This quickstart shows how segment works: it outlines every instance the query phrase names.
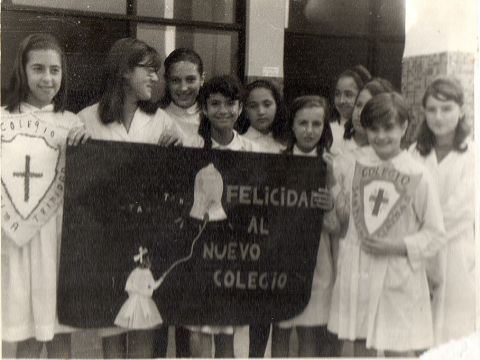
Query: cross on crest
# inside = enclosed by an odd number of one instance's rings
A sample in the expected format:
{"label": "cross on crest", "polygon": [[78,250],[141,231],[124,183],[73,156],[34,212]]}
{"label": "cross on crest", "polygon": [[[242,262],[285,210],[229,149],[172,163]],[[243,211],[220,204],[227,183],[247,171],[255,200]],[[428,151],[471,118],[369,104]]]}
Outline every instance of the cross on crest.
{"label": "cross on crest", "polygon": [[372,215],[374,216],[378,216],[380,209],[381,205],[384,204],[388,204],[389,200],[387,197],[384,197],[385,193],[385,189],[379,188],[376,195],[369,196],[369,200],[370,202],[374,202],[374,206],[372,211]]}
{"label": "cross on crest", "polygon": [[24,202],[28,202],[29,198],[30,184],[30,178],[40,178],[44,175],[41,173],[37,173],[31,172],[30,165],[30,155],[26,155],[25,160],[25,168],[24,172],[13,172],[13,176],[16,177],[24,177]]}

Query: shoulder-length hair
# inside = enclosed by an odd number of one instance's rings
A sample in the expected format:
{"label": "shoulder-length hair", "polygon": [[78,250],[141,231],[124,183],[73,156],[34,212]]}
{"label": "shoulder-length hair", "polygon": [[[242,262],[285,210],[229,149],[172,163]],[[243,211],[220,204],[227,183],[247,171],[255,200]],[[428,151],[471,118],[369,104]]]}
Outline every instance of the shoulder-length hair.
{"label": "shoulder-length hair", "polygon": [[[199,98],[200,104],[203,110],[207,110],[207,101],[210,95],[213,94],[218,93],[232,100],[238,100],[243,103],[244,95],[244,89],[237,77],[230,75],[222,75],[220,76],[216,76],[207,81],[200,90]],[[202,111],[201,120],[199,126],[198,133],[204,140],[204,149],[210,149],[212,145],[211,136],[211,125],[209,120]]]}
{"label": "shoulder-length hair", "polygon": [[52,101],[54,106],[54,112],[64,111],[67,98],[67,68],[64,53],[59,43],[55,37],[49,34],[42,33],[40,34],[32,34],[28,36],[20,43],[13,66],[13,72],[9,82],[7,99],[6,100],[6,109],[10,112],[18,110],[21,102],[26,101],[30,90],[28,85],[28,81],[25,69],[27,63],[29,59],[29,52],[37,50],[54,50],[59,54],[62,70],[62,74],[60,88],[58,92],[54,97]]}
{"label": "shoulder-length hair", "polygon": [[[245,101],[248,101],[248,97],[253,90],[256,89],[262,88],[270,91],[275,102],[276,106],[276,112],[272,123],[270,129],[275,140],[282,142],[285,142],[286,120],[286,110],[282,95],[278,87],[272,82],[268,80],[260,79],[247,84],[245,88],[246,90]],[[250,126],[250,122],[246,111],[244,111],[238,121],[236,125],[237,130],[242,134],[246,132]]]}
{"label": "shoulder-length hair", "polygon": [[[143,61],[146,61],[145,65],[159,69],[161,65],[161,60],[156,50],[142,41],[131,38],[125,38],[116,41],[111,48],[107,56],[104,66],[104,75],[102,89],[102,93],[99,104],[98,110],[101,121],[106,124],[121,120],[123,116],[123,107],[125,96],[125,90],[126,80],[124,75],[132,70]],[[158,104],[147,101],[139,101],[138,105],[144,111],[151,114],[155,113],[158,108]]]}
{"label": "shoulder-length hair", "polygon": [[[393,92],[394,88],[392,84],[388,80],[379,77],[375,77],[364,85],[360,90],[357,96],[358,97],[363,90],[367,90],[371,95],[372,97],[382,93]],[[343,139],[351,139],[355,133],[355,129],[354,129],[352,120],[351,118],[345,123],[344,127],[345,129]]]}
{"label": "shoulder-length hair", "polygon": [[170,104],[172,100],[168,84],[168,78],[170,75],[170,71],[173,65],[176,63],[183,61],[189,62],[195,65],[200,76],[204,74],[203,62],[199,54],[193,50],[188,48],[178,48],[173,51],[168,55],[164,61],[164,77],[166,82],[165,91],[164,95],[160,101],[160,107],[165,108]]}
{"label": "shoulder-length hair", "polygon": [[296,114],[300,109],[319,107],[324,110],[324,127],[319,141],[317,144],[317,155],[321,157],[324,151],[329,151],[333,142],[333,137],[330,125],[328,102],[324,97],[313,95],[299,96],[291,103],[287,126],[287,146],[284,152],[288,154],[293,153],[293,148],[296,142],[295,135],[293,131],[293,126]]}
{"label": "shoulder-length hair", "polygon": [[[464,104],[464,94],[462,86],[456,78],[450,77],[440,77],[433,81],[427,88],[423,97],[422,102],[423,108],[426,109],[426,103],[429,97],[432,97],[440,101],[453,101],[461,108]],[[417,133],[416,148],[423,157],[429,154],[436,144],[436,137],[428,125],[424,116],[424,118]],[[455,129],[455,133],[453,143],[453,149],[459,152],[465,152],[469,146],[464,142],[470,133],[470,128],[466,121],[466,117],[464,113],[459,119],[458,123]]]}

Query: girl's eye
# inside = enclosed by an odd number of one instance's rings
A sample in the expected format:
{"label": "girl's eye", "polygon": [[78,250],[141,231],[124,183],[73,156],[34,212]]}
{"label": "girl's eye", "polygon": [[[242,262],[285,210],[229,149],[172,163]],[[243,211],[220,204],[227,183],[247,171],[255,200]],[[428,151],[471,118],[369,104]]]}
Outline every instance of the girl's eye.
{"label": "girl's eye", "polygon": [[186,78],[187,83],[192,84],[196,82],[197,80],[197,78],[193,76],[190,76]]}
{"label": "girl's eye", "polygon": [[61,70],[61,69],[56,67],[56,68],[51,69],[51,73],[54,74],[59,74]]}
{"label": "girl's eye", "polygon": [[180,79],[176,78],[170,78],[170,80],[169,80],[172,84],[176,84],[180,83]]}
{"label": "girl's eye", "polygon": [[254,109],[258,107],[259,106],[255,103],[251,102],[252,103],[247,103],[247,107],[251,109]]}
{"label": "girl's eye", "polygon": [[448,105],[444,106],[442,106],[441,109],[443,112],[450,112],[452,110],[452,106]]}
{"label": "girl's eye", "polygon": [[230,106],[234,106],[235,105],[235,101],[233,100],[229,100],[228,102],[227,100],[227,105]]}
{"label": "girl's eye", "polygon": [[268,108],[268,107],[272,106],[273,103],[270,101],[267,101],[263,102],[263,105]]}

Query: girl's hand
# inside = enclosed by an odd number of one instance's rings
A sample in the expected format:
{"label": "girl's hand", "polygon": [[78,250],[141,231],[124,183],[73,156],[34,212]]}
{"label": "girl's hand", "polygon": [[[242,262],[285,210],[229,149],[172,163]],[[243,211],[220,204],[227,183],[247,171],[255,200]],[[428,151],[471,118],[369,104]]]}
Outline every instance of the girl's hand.
{"label": "girl's hand", "polygon": [[340,224],[336,215],[336,212],[332,211],[328,211],[330,212],[326,212],[323,216],[323,224],[322,231],[324,231],[330,235],[339,235],[340,231]]}
{"label": "girl's hand", "polygon": [[91,134],[89,134],[84,126],[79,126],[81,127],[72,128],[69,132],[67,136],[67,144],[70,145],[76,146],[81,143],[81,144],[85,144],[88,139],[91,138]]}
{"label": "girl's hand", "polygon": [[407,249],[405,244],[402,239],[384,239],[380,240],[372,237],[367,237],[362,240],[361,244],[362,250],[372,255],[378,255],[383,256],[387,255],[402,256],[407,256]]}
{"label": "girl's hand", "polygon": [[173,144],[175,146],[181,146],[182,144],[182,140],[178,133],[175,132],[170,130],[165,130],[161,135],[157,143],[158,145],[163,146],[169,146]]}
{"label": "girl's hand", "polygon": [[329,211],[333,210],[334,206],[334,201],[328,188],[319,188],[317,192],[319,193],[317,201],[319,206],[318,207],[323,210],[325,211]]}
{"label": "girl's hand", "polygon": [[326,151],[326,152],[323,153],[322,157],[325,162],[327,166],[327,188],[331,188],[336,184],[336,180],[334,176],[334,170],[333,172],[334,162],[334,155]]}

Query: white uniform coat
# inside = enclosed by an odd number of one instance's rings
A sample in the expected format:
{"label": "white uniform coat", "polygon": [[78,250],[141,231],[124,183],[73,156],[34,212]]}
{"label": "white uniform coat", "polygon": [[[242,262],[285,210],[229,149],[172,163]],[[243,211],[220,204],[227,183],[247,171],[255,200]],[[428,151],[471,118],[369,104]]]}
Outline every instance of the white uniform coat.
{"label": "white uniform coat", "polygon": [[[298,315],[293,318],[278,323],[277,325],[282,328],[290,328],[294,326],[323,326],[327,324],[329,315],[332,291],[334,278],[333,277],[333,262],[331,253],[330,238],[328,234],[322,231],[318,248],[316,266],[315,266],[310,299],[305,309]],[[293,153],[295,155],[311,156],[313,157],[317,156],[317,148],[308,154],[303,152],[294,144]]]}
{"label": "white uniform coat", "polygon": [[200,124],[201,116],[201,108],[198,103],[196,103],[190,107],[186,109],[182,108],[178,106],[172,101],[165,109],[166,112],[174,122],[177,126],[181,133],[184,138],[192,137],[198,134],[198,129]]}
{"label": "white uniform coat", "polygon": [[[433,329],[429,291],[426,273],[426,259],[436,254],[444,244],[444,228],[441,210],[435,185],[426,168],[414,159],[407,152],[404,151],[389,161],[397,170],[407,174],[421,174],[421,179],[415,190],[411,203],[390,230],[390,234],[403,239],[407,249],[408,256],[373,256],[363,251],[353,218],[351,215],[345,239],[340,243],[338,263],[338,270],[333,291],[330,317],[328,327],[330,331],[338,334],[339,338],[348,340],[365,339],[367,347],[381,350],[404,351],[428,348],[433,345]],[[376,156],[372,148],[367,147],[357,161],[366,166],[382,165],[382,160]],[[351,165],[344,177],[345,188],[351,189],[355,167]],[[350,195],[350,210],[352,204]]]}
{"label": "white uniform coat", "polygon": [[[56,313],[57,285],[57,276],[59,260],[62,223],[62,213],[63,205],[60,205],[57,211],[32,238],[29,242],[22,246],[17,245],[2,229],[1,254],[2,282],[2,340],[14,342],[25,340],[32,337],[39,341],[51,341],[55,333],[72,332],[73,328],[59,325]],[[77,115],[67,111],[61,112],[53,112],[53,104],[40,109],[26,103],[20,103],[20,113],[34,112],[38,117],[54,126],[70,128],[83,126]],[[60,150],[65,151],[66,145]]]}
{"label": "white uniform coat", "polygon": [[475,330],[475,262],[474,217],[475,196],[474,183],[475,172],[474,161],[474,145],[469,140],[467,151],[462,153],[453,150],[439,163],[434,149],[424,158],[415,148],[415,144],[410,148],[411,153],[429,169],[438,187],[447,237],[447,245],[429,264],[428,272],[433,288],[433,312],[435,341],[436,345],[466,336]]}
{"label": "white uniform coat", "polygon": [[92,136],[93,139],[100,140],[118,141],[140,143],[156,144],[163,133],[167,131],[181,136],[171,118],[162,109],[158,109],[155,114],[147,114],[139,108],[136,110],[128,132],[123,124],[117,121],[107,124],[102,123],[98,114],[98,103],[84,109],[77,114],[85,124],[87,129]]}
{"label": "white uniform coat", "polygon": [[[103,124],[100,119],[98,112],[98,103],[84,109],[77,114],[85,125],[92,138],[96,140],[118,141],[125,142],[140,143],[157,144],[160,137],[164,132],[169,132],[174,133],[180,136],[177,128],[173,122],[163,109],[158,109],[155,114],[147,114],[138,107],[135,113],[128,132],[123,124],[117,121],[107,124]],[[98,332],[101,337],[114,336],[128,331],[128,329],[113,326],[111,327],[98,329]]]}
{"label": "white uniform coat", "polygon": [[250,125],[247,131],[243,136],[248,139],[257,144],[261,148],[261,152],[270,153],[274,153],[278,154],[285,149],[285,146],[275,140],[271,131],[267,135],[260,132],[251,126]]}

